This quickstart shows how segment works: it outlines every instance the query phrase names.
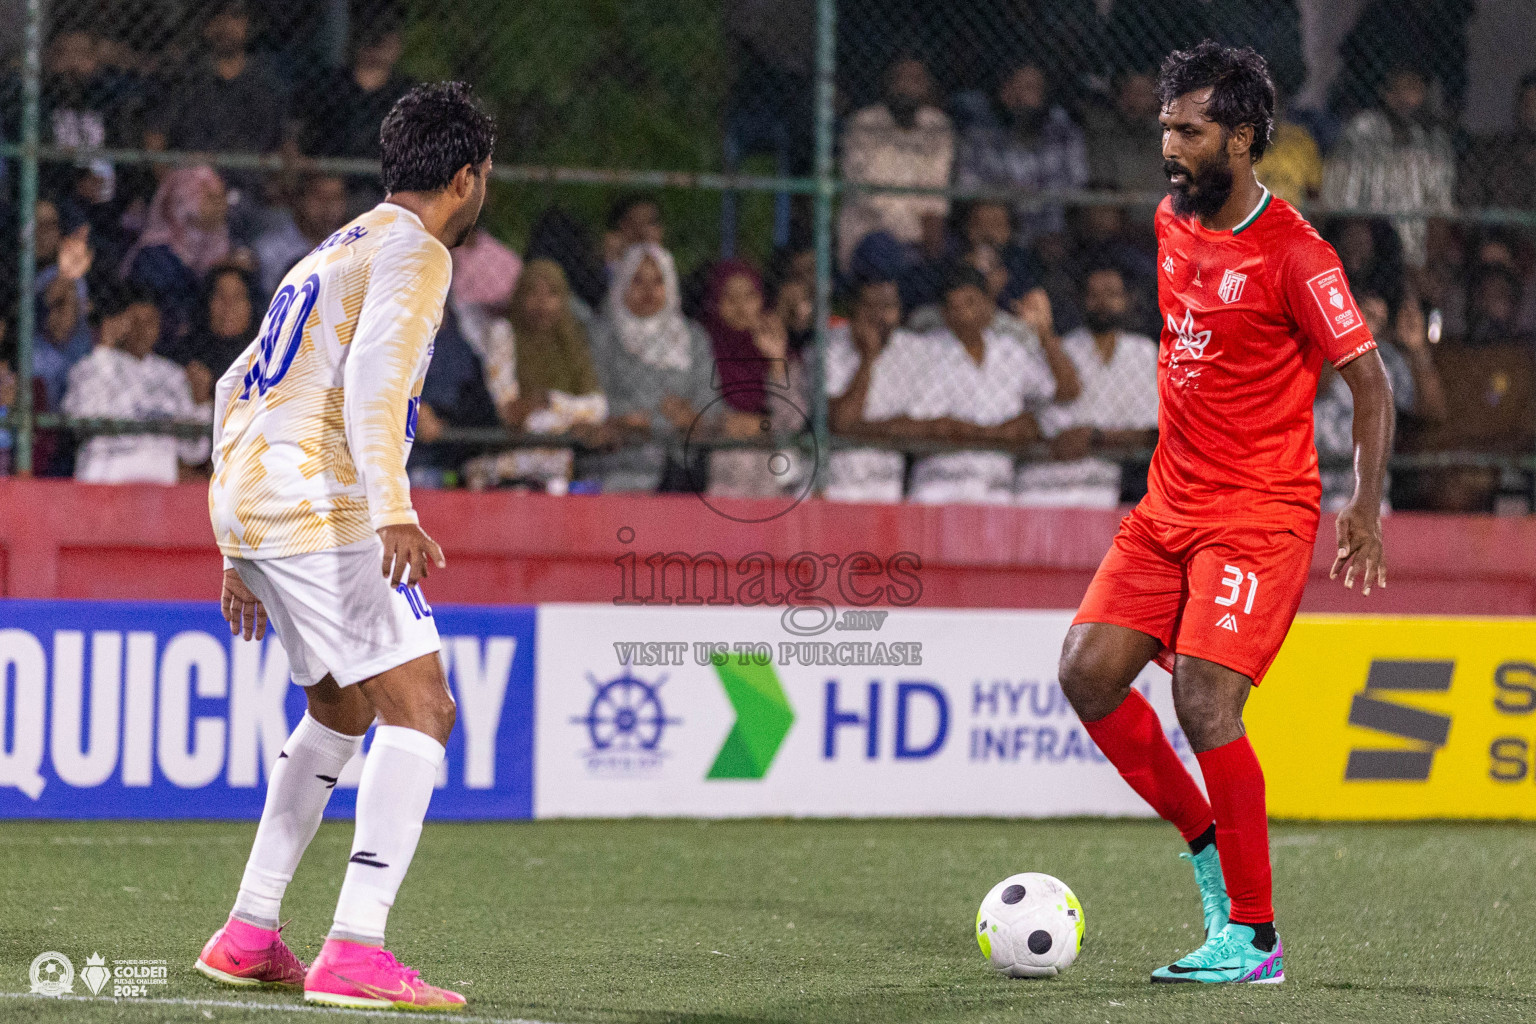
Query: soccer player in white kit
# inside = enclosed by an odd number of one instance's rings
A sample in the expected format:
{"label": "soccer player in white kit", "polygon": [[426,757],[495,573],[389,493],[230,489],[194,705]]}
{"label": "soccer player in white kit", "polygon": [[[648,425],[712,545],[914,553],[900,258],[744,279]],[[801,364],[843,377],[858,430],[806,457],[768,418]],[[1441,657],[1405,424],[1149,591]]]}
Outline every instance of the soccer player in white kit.
{"label": "soccer player in white kit", "polygon": [[[350,1007],[462,1009],[462,995],[427,984],[383,948],[386,917],[414,854],[456,712],[438,654],[440,639],[418,582],[445,564],[440,548],[416,523],[406,470],[423,384],[452,275],[449,249],[467,239],[483,205],[495,127],[461,82],[417,86],[397,102],[381,126],[385,201],[330,237],[288,272],[265,315],[257,338],[217,384],[210,514],[225,561],[222,607],[233,633],[260,640],[269,619],[308,698],[308,711],[286,742],[271,774],[263,814],[229,921],[207,943],[195,966],[208,977],[230,985],[302,987],[307,1001]],[[306,969],[280,938],[279,904],[342,770],[378,721],[359,785],[354,840],[332,928],[315,963]]]}

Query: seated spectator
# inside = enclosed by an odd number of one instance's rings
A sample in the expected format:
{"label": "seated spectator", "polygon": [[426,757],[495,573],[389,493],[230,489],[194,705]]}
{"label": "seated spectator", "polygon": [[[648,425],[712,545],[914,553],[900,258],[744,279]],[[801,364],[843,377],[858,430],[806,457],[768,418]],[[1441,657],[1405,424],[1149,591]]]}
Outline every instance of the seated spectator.
{"label": "seated spectator", "polygon": [[[287,88],[264,60],[250,53],[251,24],[248,6],[241,0],[222,0],[211,7],[201,35],[206,51],[168,92],[164,102],[151,116],[151,124],[145,135],[145,147],[154,150],[214,152],[272,153],[283,143]],[[259,171],[230,172],[229,183],[239,192],[236,202],[254,204],[259,196],[261,177]]]}
{"label": "seated spectator", "polygon": [[[98,341],[93,351],[70,370],[63,408],[70,417],[144,421],[208,421],[212,416],[211,406],[195,404],[186,372],[173,362],[152,352],[161,335],[160,314],[153,295],[142,287],[127,282],[98,300],[93,316],[98,326]],[[144,482],[174,484],[181,478],[180,466],[198,466],[209,458],[209,439],[179,440],[171,435],[145,434],[97,435],[82,444],[76,459],[75,478],[81,482],[102,483]]]}
{"label": "seated spectator", "polygon": [[150,207],[147,224],[136,245],[126,254],[122,276],[147,288],[159,305],[166,344],[170,344],[189,330],[204,278],[213,267],[231,260],[249,263],[249,253],[232,251],[227,217],[228,211],[227,195],[222,178],[209,166],[195,166],[172,170],[163,180]]}
{"label": "seated spectator", "polygon": [[1283,95],[1277,94],[1273,131],[1270,142],[1255,170],[1259,181],[1276,196],[1295,206],[1302,206],[1318,197],[1321,191],[1323,178],[1323,163],[1318,143],[1308,128],[1286,116],[1287,108]]}
{"label": "seated spectator", "polygon": [[[893,63],[887,73],[884,100],[850,116],[842,138],[841,168],[845,182],[906,186],[944,187],[949,183],[956,145],[949,119],[932,101],[933,86],[924,63],[908,56]],[[878,262],[883,273],[899,273],[899,264],[917,262],[924,248],[931,257],[942,251],[943,223],[949,205],[944,197],[875,193],[844,195],[838,227],[839,265],[849,268],[856,249],[866,245],[874,248],[864,259]]]}
{"label": "seated spectator", "polygon": [[256,335],[259,321],[251,276],[238,266],[223,265],[213,269],[206,279],[200,292],[196,315],[189,333],[160,348],[160,353],[185,368],[195,401],[200,404],[211,400],[212,386],[248,347]]}
{"label": "seated spectator", "polygon": [[560,266],[570,287],[574,311],[585,326],[590,326],[595,311],[606,295],[606,267],[594,248],[587,226],[560,207],[550,207],[541,214],[530,231],[526,258],[530,261],[542,258],[550,259]]}
{"label": "seated spectator", "polygon": [[984,274],[1000,272],[1005,276],[994,297],[1006,305],[1035,286],[1040,278],[1039,262],[1031,251],[1017,243],[1013,212],[1005,203],[982,200],[968,203],[957,210],[959,234],[948,239],[946,250],[941,258],[927,260],[910,268],[898,278],[904,305],[909,311],[932,304],[931,318],[926,328],[938,325],[937,310],[947,269],[955,260],[973,256],[983,249],[989,250],[992,255],[975,257],[987,264]]}
{"label": "seated spectator", "polygon": [[610,270],[617,265],[632,246],[639,244],[664,245],[665,229],[659,203],[654,197],[641,193],[625,193],[616,198],[609,210],[603,242],[606,263]]}
{"label": "seated spectator", "polygon": [[1467,316],[1467,328],[1463,343],[1466,347],[1487,347],[1508,344],[1532,345],[1533,339],[1519,328],[1519,314],[1522,303],[1522,283],[1514,267],[1496,262],[1482,262],[1473,273]]}
{"label": "seated spectator", "polygon": [[586,432],[587,428],[600,426],[607,418],[607,402],[599,383],[585,329],[572,310],[570,289],[560,265],[546,258],[527,262],[511,297],[510,312],[515,359],[515,390],[511,401],[497,405],[502,419],[510,428],[538,433]]}
{"label": "seated spectator", "polygon": [[[43,143],[61,147],[96,148],[135,146],[140,138],[129,131],[141,124],[145,91],[134,78],[105,66],[100,58],[101,39],[96,29],[71,18],[55,31],[44,52],[40,99],[40,129]],[[98,159],[71,164],[46,162],[40,167],[41,186],[50,193],[67,196],[79,186],[102,202],[110,201],[117,191],[117,173],[111,162]],[[20,96],[4,109],[20,110]]]}
{"label": "seated spectator", "polygon": [[[308,156],[375,159],[380,157],[379,126],[395,102],[411,88],[415,82],[397,69],[404,47],[402,33],[387,17],[376,15],[358,20],[352,61],[347,67],[322,72],[310,87],[300,90],[295,97],[296,113],[302,124],[298,146]],[[376,176],[358,176],[347,182],[348,200],[346,220],[369,209],[384,197]]]}
{"label": "seated spectator", "polygon": [[[1336,149],[1325,164],[1322,199],[1329,206],[1371,210],[1386,214],[1424,210],[1451,213],[1454,203],[1455,167],[1450,136],[1430,106],[1429,84],[1417,68],[1402,66],[1389,73],[1380,90],[1378,107],[1359,112],[1348,125]],[[1426,260],[1426,221],[1421,218],[1398,218],[1395,223],[1408,267],[1423,268]]]}
{"label": "seated spectator", "polygon": [[477,228],[466,242],[452,251],[454,269],[449,301],[454,305],[460,331],[483,365],[486,385],[498,410],[517,398],[517,387],[511,323],[507,318],[507,307],[522,272],[523,260],[483,228]]}
{"label": "seated spectator", "polygon": [[908,442],[987,445],[990,450],[920,456],[913,467],[910,499],[927,503],[1010,503],[1013,499],[1014,469],[1012,453],[1040,437],[1034,413],[1059,396],[1065,401],[1077,395],[1075,376],[1068,387],[1059,387],[1050,365],[1017,337],[991,328],[996,308],[987,295],[984,275],[968,265],[957,265],[945,284],[945,328],[926,334],[896,333],[874,365],[865,402],[864,419],[893,437]]}
{"label": "seated spectator", "polygon": [[[1026,192],[1083,188],[1089,178],[1084,134],[1061,106],[1051,104],[1045,72],[1039,63],[1023,63],[1004,74],[985,113],[961,137],[956,163],[955,182],[961,187],[1011,187]],[[1017,241],[1029,246],[1040,234],[1064,229],[1064,209],[1059,202],[1038,210],[1025,198],[1016,209]]]}
{"label": "seated spectator", "polygon": [[1051,405],[1040,412],[1041,433],[1051,441],[1051,461],[1021,465],[1016,481],[1016,499],[1020,504],[1035,506],[1078,506],[1112,508],[1119,503],[1122,492],[1122,468],[1097,454],[1102,450],[1149,449],[1155,442],[1158,419],[1158,345],[1152,338],[1126,330],[1131,299],[1120,271],[1112,266],[1091,270],[1085,279],[1083,305],[1086,325],[1068,334],[1061,341],[1081,383],[1081,392],[1073,402]]}
{"label": "seated spectator", "polygon": [[[1075,209],[1071,217],[1074,243],[1069,263],[1076,281],[1083,282],[1090,268],[1111,267],[1119,271],[1127,293],[1129,303],[1124,326],[1126,330],[1155,337],[1160,334],[1163,320],[1158,307],[1157,250],[1155,237],[1135,227],[1122,206],[1094,205]],[[1077,311],[1081,301],[1080,293],[1064,297],[1070,310]],[[1047,281],[1047,292],[1053,291]],[[1074,292],[1081,289],[1080,282]]]}
{"label": "seated spectator", "polygon": [[603,308],[595,320],[591,335],[592,355],[608,404],[615,442],[628,444],[620,450],[592,456],[578,474],[599,476],[603,490],[656,490],[671,471],[670,487],[689,474],[682,461],[681,441],[718,397],[713,385],[715,370],[708,337],[700,327],[683,316],[675,267],[671,254],[654,243],[632,245],[616,267]]}
{"label": "seated spectator", "polygon": [[[58,410],[70,369],[90,352],[93,343],[87,323],[89,300],[85,280],[93,262],[93,254],[87,243],[87,228],[83,226],[58,240],[58,213],[51,203],[42,200],[36,209],[39,228],[49,216],[53,220],[50,260],[36,276],[38,310],[36,342],[33,349],[33,376],[44,383],[48,410]],[[43,247],[39,246],[39,265],[43,263]]]}
{"label": "seated spectator", "polygon": [[1511,129],[1475,141],[1463,164],[1462,183],[1462,202],[1464,206],[1536,210],[1536,70],[1521,76],[1516,91],[1513,121]]}
{"label": "seated spectator", "polygon": [[1335,247],[1353,290],[1381,295],[1394,309],[1402,302],[1407,284],[1403,263],[1401,242],[1390,221],[1382,218],[1354,218],[1339,219],[1327,225],[1323,236]]}
{"label": "seated spectator", "polygon": [[[1161,107],[1157,97],[1155,75],[1144,71],[1128,71],[1118,74],[1115,81],[1113,105],[1090,104],[1083,112],[1089,180],[1117,191],[1161,195],[1168,190],[1161,145],[1162,129],[1158,119]],[[1141,220],[1151,221],[1150,213]]]}
{"label": "seated spectator", "polygon": [[[901,300],[895,281],[868,279],[855,283],[850,321],[829,329],[825,366],[825,383],[832,429],[836,434],[878,441],[888,437],[879,425],[865,421],[866,401],[873,368],[899,329],[901,321]],[[835,449],[828,457],[823,495],[828,501],[894,503],[901,501],[906,462],[903,452],[876,448]]]}
{"label": "seated spectator", "polygon": [[[786,328],[777,311],[765,308],[762,280],[755,269],[743,261],[729,260],[715,264],[710,273],[704,301],[704,327],[710,339],[724,406],[721,427],[725,437],[748,442],[773,433],[804,429],[805,423],[800,401],[790,391],[791,356]],[[798,450],[786,449],[773,452],[752,448],[714,450],[709,457],[709,494],[730,497],[769,497],[796,491],[805,481],[806,465]]]}
{"label": "seated spectator", "polygon": [[[1409,418],[1417,425],[1429,426],[1443,422],[1447,413],[1444,387],[1432,359],[1424,315],[1416,295],[1408,294],[1394,317],[1389,302],[1384,295],[1362,287],[1356,293],[1361,313],[1378,346],[1390,383],[1397,415]],[[1341,375],[1325,359],[1314,406],[1315,442],[1320,461],[1349,462],[1353,461],[1353,394]],[[1351,465],[1321,467],[1323,511],[1338,512],[1351,500],[1354,493],[1354,473]],[[1383,484],[1383,512],[1390,511],[1391,474]]]}
{"label": "seated spectator", "polygon": [[785,331],[789,354],[793,357],[799,357],[814,344],[815,329],[814,278],[809,283],[796,274],[776,281],[770,292],[770,310],[778,319]]}
{"label": "seated spectator", "polygon": [[[1408,424],[1401,447],[1413,452],[1468,452],[1517,455],[1529,452],[1532,422],[1536,420],[1536,372],[1531,338],[1512,333],[1520,298],[1518,279],[1506,267],[1481,268],[1471,290],[1467,337],[1442,341],[1433,353],[1446,393],[1446,419],[1431,425]],[[1501,474],[1496,468],[1468,467],[1405,472],[1405,504],[1435,512],[1494,512]]]}
{"label": "seated spectator", "polygon": [[347,223],[347,195],[344,180],[336,175],[312,174],[302,180],[291,212],[285,209],[274,211],[274,223],[256,239],[253,248],[263,297],[275,295],[289,269],[329,236]]}

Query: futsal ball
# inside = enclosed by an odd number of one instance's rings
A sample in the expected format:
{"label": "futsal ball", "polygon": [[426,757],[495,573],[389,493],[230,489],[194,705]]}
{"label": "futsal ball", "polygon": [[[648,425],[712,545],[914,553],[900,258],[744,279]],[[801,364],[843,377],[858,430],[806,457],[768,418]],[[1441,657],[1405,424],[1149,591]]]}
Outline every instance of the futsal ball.
{"label": "futsal ball", "polygon": [[1008,977],[1023,978],[1051,977],[1068,968],[1075,960],[1083,943],[1084,917],[1081,904],[1067,885],[1050,875],[1030,872],[1013,875],[995,885],[982,901],[976,920],[976,936],[981,950],[995,970]]}

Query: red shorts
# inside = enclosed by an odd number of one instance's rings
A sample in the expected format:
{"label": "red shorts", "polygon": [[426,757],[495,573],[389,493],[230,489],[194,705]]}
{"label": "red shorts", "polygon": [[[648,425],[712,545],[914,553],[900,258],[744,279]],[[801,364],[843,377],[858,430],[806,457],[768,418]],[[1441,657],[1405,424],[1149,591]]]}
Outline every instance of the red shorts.
{"label": "red shorts", "polygon": [[1125,517],[1078,610],[1074,623],[1106,623],[1133,629],[1157,638],[1164,645],[1156,660],[1171,671],[1174,652],[1213,662],[1250,677],[1257,686],[1274,660],[1298,609],[1312,560],[1313,544],[1295,531],[1251,526],[1220,525],[1193,527],[1155,521],[1137,508]]}

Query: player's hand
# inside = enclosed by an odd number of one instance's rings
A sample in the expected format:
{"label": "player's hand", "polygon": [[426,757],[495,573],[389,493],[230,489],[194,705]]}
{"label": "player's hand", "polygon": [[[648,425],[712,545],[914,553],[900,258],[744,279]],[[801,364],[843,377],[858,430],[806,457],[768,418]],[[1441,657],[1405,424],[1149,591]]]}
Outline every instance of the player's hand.
{"label": "player's hand", "polygon": [[262,640],[266,633],[267,615],[263,606],[233,568],[224,570],[221,600],[221,609],[223,616],[230,625],[232,636],[241,636],[246,640]]}
{"label": "player's hand", "polygon": [[1352,589],[1356,575],[1359,574],[1363,585],[1362,593],[1368,595],[1374,582],[1382,587],[1386,586],[1385,568],[1379,506],[1368,508],[1353,500],[1340,513],[1336,522],[1338,544],[1336,558],[1330,571],[1330,579],[1334,579],[1341,568],[1345,570],[1344,586]]}
{"label": "player's hand", "polygon": [[402,581],[413,584],[427,577],[431,567],[446,568],[446,563],[441,548],[418,526],[411,523],[382,527],[378,532],[384,548],[382,567],[382,574],[389,579],[391,588],[398,586]]}

